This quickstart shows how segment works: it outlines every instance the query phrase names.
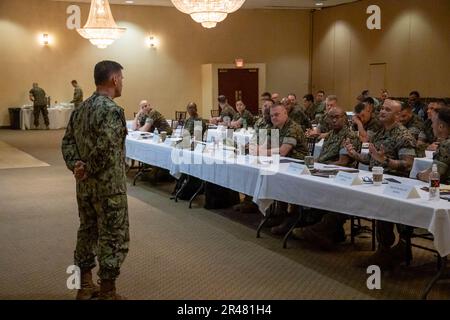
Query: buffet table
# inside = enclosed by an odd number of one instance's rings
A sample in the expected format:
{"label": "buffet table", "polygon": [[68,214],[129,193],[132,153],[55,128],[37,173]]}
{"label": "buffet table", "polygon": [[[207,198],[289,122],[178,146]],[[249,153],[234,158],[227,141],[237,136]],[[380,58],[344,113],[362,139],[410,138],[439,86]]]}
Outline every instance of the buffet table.
{"label": "buffet table", "polygon": [[[50,129],[61,129],[66,128],[73,110],[73,104],[66,103],[68,104],[61,104],[48,108],[49,126]],[[22,130],[34,129],[34,119],[33,108],[30,104],[21,108],[20,117],[20,126]],[[45,125],[42,113],[40,113],[39,124],[38,129],[45,129]]]}

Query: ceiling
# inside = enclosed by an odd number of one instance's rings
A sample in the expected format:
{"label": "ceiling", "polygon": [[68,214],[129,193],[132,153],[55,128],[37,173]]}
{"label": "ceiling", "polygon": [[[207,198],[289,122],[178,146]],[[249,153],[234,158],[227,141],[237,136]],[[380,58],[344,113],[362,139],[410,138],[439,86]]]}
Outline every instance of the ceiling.
{"label": "ceiling", "polygon": [[[242,8],[275,9],[302,9],[321,8],[315,5],[316,2],[324,3],[322,7],[328,7],[346,3],[349,3],[358,1],[360,0],[246,0]],[[173,6],[171,0],[134,0],[134,4],[128,4],[123,0],[108,0],[111,4],[134,5],[166,6]],[[92,0],[55,0],[55,1],[78,2],[86,2],[90,3]]]}

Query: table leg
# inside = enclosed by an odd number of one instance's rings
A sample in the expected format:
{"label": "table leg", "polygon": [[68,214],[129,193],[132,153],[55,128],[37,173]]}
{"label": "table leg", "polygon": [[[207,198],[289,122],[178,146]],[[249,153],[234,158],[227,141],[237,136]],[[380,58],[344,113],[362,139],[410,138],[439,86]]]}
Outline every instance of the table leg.
{"label": "table leg", "polygon": [[192,203],[193,201],[197,196],[198,195],[205,189],[205,181],[202,181],[202,182],[199,188],[192,197],[189,202],[189,209],[193,208],[192,207]]}
{"label": "table leg", "polygon": [[136,184],[137,179],[141,176],[146,172],[146,165],[144,163],[140,162],[139,161],[139,165],[138,170],[134,177],[133,182],[133,186],[137,185]]}
{"label": "table leg", "polygon": [[301,219],[303,215],[303,206],[299,206],[299,209],[298,216],[295,222],[290,229],[285,235],[283,239],[283,248],[286,249],[287,247],[287,242],[294,229],[296,228]]}
{"label": "table leg", "polygon": [[424,291],[421,296],[422,301],[423,300],[426,300],[428,295],[432,288],[438,280],[440,280],[446,267],[447,263],[447,257],[443,257],[441,261],[440,267],[436,274],[429,283],[426,287]]}
{"label": "table leg", "polygon": [[262,229],[267,222],[271,217],[273,212],[275,209],[275,203],[277,202],[273,202],[272,204],[267,211],[259,225],[257,229],[256,237],[259,238],[260,238],[260,233]]}
{"label": "table leg", "polygon": [[186,187],[188,184],[190,176],[188,176],[183,182],[181,187],[180,188],[175,194],[175,196],[170,198],[171,200],[175,200],[175,202],[178,202],[178,197],[181,193]]}

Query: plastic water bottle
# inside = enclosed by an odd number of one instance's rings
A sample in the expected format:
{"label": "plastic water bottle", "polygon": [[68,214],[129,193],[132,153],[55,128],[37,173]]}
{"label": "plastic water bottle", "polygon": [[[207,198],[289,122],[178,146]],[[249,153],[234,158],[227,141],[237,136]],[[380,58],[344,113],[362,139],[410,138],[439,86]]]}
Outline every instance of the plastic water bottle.
{"label": "plastic water bottle", "polygon": [[243,122],[243,129],[246,130],[247,130],[248,126],[247,121],[244,117]]}
{"label": "plastic water bottle", "polygon": [[160,141],[159,132],[157,128],[156,127],[153,133],[153,142],[155,143],[159,143]]}
{"label": "plastic water bottle", "polygon": [[429,189],[429,200],[434,201],[439,201],[440,197],[440,177],[439,173],[437,169],[437,165],[433,163],[432,170],[432,171],[429,177],[430,182]]}

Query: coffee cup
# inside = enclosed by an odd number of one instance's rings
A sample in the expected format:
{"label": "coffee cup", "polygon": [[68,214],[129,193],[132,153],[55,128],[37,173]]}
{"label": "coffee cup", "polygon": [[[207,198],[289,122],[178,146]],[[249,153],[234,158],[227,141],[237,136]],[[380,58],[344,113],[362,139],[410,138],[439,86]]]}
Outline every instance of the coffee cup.
{"label": "coffee cup", "polygon": [[379,186],[382,185],[383,177],[383,171],[384,171],[383,167],[373,167],[372,169],[373,179],[373,183],[375,186]]}
{"label": "coffee cup", "polygon": [[165,141],[167,136],[167,132],[166,131],[162,131],[160,134],[161,141],[163,142]]}

